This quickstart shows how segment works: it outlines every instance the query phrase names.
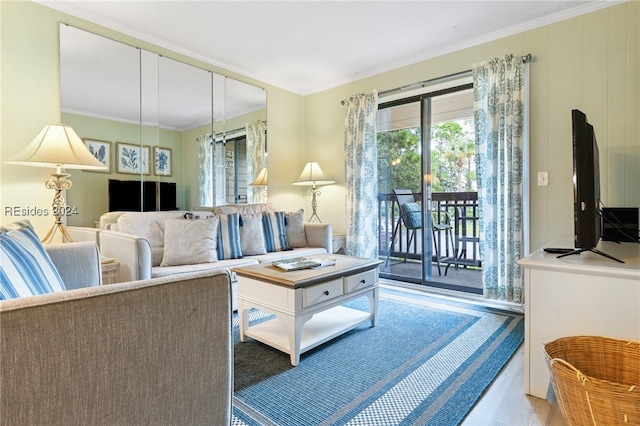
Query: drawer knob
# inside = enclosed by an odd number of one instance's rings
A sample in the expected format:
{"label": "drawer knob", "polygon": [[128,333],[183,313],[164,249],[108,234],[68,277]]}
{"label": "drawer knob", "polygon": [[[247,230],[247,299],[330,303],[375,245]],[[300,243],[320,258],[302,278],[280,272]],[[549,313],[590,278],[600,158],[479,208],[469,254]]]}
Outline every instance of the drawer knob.
{"label": "drawer knob", "polygon": [[329,294],[329,291],[327,290],[325,290],[323,294],[326,296],[330,295]]}
{"label": "drawer knob", "polygon": [[364,280],[363,278],[360,282],[361,284],[365,284],[366,282],[365,278]]}

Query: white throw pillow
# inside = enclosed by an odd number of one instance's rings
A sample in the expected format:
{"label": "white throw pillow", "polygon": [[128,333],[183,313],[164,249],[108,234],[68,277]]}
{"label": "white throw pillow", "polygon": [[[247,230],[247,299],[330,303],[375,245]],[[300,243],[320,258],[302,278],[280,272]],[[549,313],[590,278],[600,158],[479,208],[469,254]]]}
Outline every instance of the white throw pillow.
{"label": "white throw pillow", "polygon": [[184,215],[184,211],[171,211],[169,212],[129,212],[118,217],[117,222],[117,231],[141,237],[147,240],[151,246],[152,262],[152,266],[159,266],[163,258],[164,234],[164,219],[183,219]]}
{"label": "white throw pillow", "polygon": [[273,211],[273,207],[268,203],[256,203],[252,204],[233,204],[215,207],[213,211],[216,214],[230,214],[234,213],[245,214],[256,214],[261,213],[267,211]]}
{"label": "white throw pillow", "polygon": [[264,237],[262,219],[262,213],[258,214],[245,214],[241,215],[240,237],[241,249],[243,255],[259,255],[266,254],[266,250],[264,241]]}
{"label": "white throw pillow", "polygon": [[304,210],[301,209],[296,212],[287,212],[285,217],[286,227],[285,225],[287,240],[290,248],[308,247],[308,243],[304,227]]}
{"label": "white throw pillow", "polygon": [[165,219],[164,224],[164,251],[162,261],[160,266],[173,266],[215,262],[218,260],[216,249],[217,235],[219,219],[215,216],[211,218],[190,220],[188,219]]}

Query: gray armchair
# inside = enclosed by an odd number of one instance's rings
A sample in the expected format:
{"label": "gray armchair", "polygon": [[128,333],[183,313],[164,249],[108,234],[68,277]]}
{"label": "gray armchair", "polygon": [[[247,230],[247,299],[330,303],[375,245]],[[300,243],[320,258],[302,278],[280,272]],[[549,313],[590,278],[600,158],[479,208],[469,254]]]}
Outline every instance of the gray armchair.
{"label": "gray armchair", "polygon": [[190,274],[104,286],[99,285],[100,266],[97,248],[92,243],[71,243],[46,247],[67,286],[73,290],[0,301],[0,425],[116,425],[151,424],[178,425],[230,425],[231,411],[233,350],[232,346],[230,277],[224,270]]}

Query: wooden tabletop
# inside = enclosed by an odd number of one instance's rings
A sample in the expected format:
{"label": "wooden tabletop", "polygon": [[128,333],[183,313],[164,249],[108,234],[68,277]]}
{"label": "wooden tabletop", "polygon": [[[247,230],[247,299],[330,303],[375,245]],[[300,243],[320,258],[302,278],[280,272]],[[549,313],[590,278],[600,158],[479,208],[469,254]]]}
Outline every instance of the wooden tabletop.
{"label": "wooden tabletop", "polygon": [[272,265],[272,262],[267,262],[257,265],[233,268],[232,270],[239,276],[251,278],[278,285],[294,288],[299,288],[308,286],[333,279],[335,277],[354,274],[372,269],[383,262],[377,259],[366,259],[343,255],[335,254],[318,254],[320,255],[304,256],[310,259],[330,259],[335,260],[335,265],[322,267],[313,269],[308,269],[293,271],[284,271]]}

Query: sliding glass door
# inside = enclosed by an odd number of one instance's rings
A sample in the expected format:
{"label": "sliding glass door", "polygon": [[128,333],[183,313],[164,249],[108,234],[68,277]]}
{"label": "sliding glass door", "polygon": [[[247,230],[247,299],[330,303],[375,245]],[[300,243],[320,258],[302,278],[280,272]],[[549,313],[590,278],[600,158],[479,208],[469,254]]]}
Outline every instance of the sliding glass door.
{"label": "sliding glass door", "polygon": [[470,83],[463,82],[446,88],[435,87],[420,94],[381,101],[378,114],[379,225],[379,252],[384,261],[380,274],[388,278],[426,285],[478,293],[482,292],[479,252],[479,230],[477,226],[477,199],[475,173],[475,147],[473,131],[473,90]]}

